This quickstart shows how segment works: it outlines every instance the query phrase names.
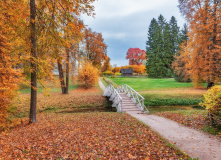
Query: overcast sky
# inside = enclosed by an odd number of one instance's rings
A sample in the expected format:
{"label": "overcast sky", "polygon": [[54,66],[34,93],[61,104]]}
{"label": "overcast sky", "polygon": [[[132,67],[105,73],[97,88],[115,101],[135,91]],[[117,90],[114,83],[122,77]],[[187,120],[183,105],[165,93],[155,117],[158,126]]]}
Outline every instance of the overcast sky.
{"label": "overcast sky", "polygon": [[111,65],[117,64],[119,66],[128,65],[129,61],[125,59],[128,48],[139,48],[145,50],[146,46],[148,28],[152,18],[156,18],[156,20],[161,13],[168,22],[170,20],[171,16],[175,16],[178,22],[178,26],[182,28],[185,21],[181,15],[177,6],[178,4],[178,0],[99,0],[94,3],[96,16],[94,18],[85,16],[83,17],[84,23],[94,31],[102,33],[105,42],[108,46],[107,53],[111,60]]}

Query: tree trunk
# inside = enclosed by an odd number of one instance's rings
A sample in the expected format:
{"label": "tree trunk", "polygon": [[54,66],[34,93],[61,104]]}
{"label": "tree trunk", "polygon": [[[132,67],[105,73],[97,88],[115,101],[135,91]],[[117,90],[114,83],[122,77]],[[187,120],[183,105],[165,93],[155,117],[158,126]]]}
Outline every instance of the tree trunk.
{"label": "tree trunk", "polygon": [[36,117],[37,99],[37,75],[36,71],[37,69],[36,61],[37,57],[36,48],[36,36],[35,19],[36,15],[35,0],[30,0],[30,16],[31,34],[31,53],[31,95],[30,112],[30,117],[29,122],[31,123],[35,123],[36,121]]}
{"label": "tree trunk", "polygon": [[58,58],[57,61],[59,74],[59,78],[61,86],[62,92],[62,94],[65,94],[65,87],[64,76],[61,62]]}
{"label": "tree trunk", "polygon": [[214,120],[213,114],[209,113],[208,112],[208,116],[210,120],[213,127],[216,127],[216,124]]}
{"label": "tree trunk", "polygon": [[69,84],[69,68],[70,56],[69,49],[66,49],[66,57],[67,55],[66,60],[66,83],[65,90],[65,94],[68,94]]}

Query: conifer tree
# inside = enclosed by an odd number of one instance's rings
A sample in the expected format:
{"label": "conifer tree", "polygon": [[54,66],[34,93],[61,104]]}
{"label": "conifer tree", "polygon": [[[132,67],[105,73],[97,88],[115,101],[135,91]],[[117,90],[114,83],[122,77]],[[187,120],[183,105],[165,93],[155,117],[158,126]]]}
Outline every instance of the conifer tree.
{"label": "conifer tree", "polygon": [[171,45],[172,49],[171,47],[172,51],[172,54],[175,55],[177,53],[179,44],[179,27],[178,27],[176,18],[173,16],[172,15],[170,22],[169,21],[170,29],[171,39],[172,47]]}
{"label": "conifer tree", "polygon": [[155,19],[152,20],[150,25],[149,28],[147,45],[146,50],[147,48],[147,56],[148,58],[146,66],[147,67],[148,75],[149,77],[158,78],[171,77],[172,75],[171,65],[174,58],[173,57],[177,51],[178,45],[178,34],[179,30],[175,17],[172,17],[170,23],[167,23],[165,19],[161,14],[158,18],[158,21]]}
{"label": "conifer tree", "polygon": [[157,54],[159,51],[158,39],[159,33],[159,26],[157,21],[154,17],[151,21],[149,28],[148,35],[148,41],[146,43],[146,52],[148,59],[146,66],[148,72],[148,76],[151,77],[157,77],[157,74],[159,66],[159,62]]}

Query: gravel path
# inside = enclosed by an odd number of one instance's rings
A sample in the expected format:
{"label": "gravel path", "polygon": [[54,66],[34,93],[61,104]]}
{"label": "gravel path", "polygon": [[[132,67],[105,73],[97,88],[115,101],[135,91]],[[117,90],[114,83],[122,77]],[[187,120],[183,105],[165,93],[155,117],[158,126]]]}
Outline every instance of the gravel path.
{"label": "gravel path", "polygon": [[174,144],[180,149],[184,152],[191,156],[193,158],[199,158],[199,160],[221,160],[221,144],[220,139],[216,138],[215,136],[209,135],[200,131],[186,127],[174,121],[161,117],[154,115],[139,114],[133,113],[127,113],[134,117],[151,127],[153,130],[157,132],[162,136],[167,139]]}
{"label": "gravel path", "polygon": [[[221,160],[221,143],[220,139],[216,138],[215,136],[209,135],[200,131],[186,127],[174,121],[161,117],[154,115],[150,115],[137,113],[128,111],[127,113],[146,124],[161,135],[163,137],[167,139],[172,143],[174,144],[180,149],[187,154],[193,158],[197,158],[197,157],[201,160]],[[103,91],[104,89],[105,91],[105,86],[103,85],[101,81],[99,81],[99,84]]]}
{"label": "gravel path", "polygon": [[105,87],[101,81],[100,78],[98,82],[100,87],[103,91],[105,91]]}

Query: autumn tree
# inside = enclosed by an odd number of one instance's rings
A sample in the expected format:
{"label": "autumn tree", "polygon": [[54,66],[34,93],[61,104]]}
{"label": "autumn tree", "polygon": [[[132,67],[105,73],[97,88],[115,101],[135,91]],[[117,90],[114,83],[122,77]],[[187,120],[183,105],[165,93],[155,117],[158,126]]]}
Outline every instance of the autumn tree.
{"label": "autumn tree", "polygon": [[94,32],[90,29],[85,29],[85,38],[84,36],[85,42],[84,40],[85,46],[85,54],[86,60],[92,63],[92,65],[99,69],[101,69],[102,62],[104,61],[107,53],[107,45],[105,43],[101,33]]}
{"label": "autumn tree", "polygon": [[99,74],[98,69],[91,64],[92,63],[86,62],[85,63],[82,68],[79,68],[78,73],[78,77],[79,81],[83,82],[86,89],[88,89],[88,88],[93,86],[96,85],[97,81],[98,83]]}
{"label": "autumn tree", "polygon": [[112,67],[112,71],[115,75],[115,73],[119,73],[121,68],[122,67],[114,67],[113,69]]}
{"label": "autumn tree", "polygon": [[209,117],[211,122],[214,127],[221,128],[221,97],[221,87],[217,85],[208,90],[206,94],[204,94],[204,102],[200,103],[200,105],[206,108],[208,112],[208,117]]}
{"label": "autumn tree", "polygon": [[200,1],[196,0],[179,0],[180,5],[179,6],[181,12],[185,17],[189,24],[189,30],[187,34],[189,38],[185,50],[179,55],[186,59],[187,63],[185,68],[187,72],[188,71],[191,78],[194,82],[195,86],[199,86],[200,83],[205,82],[209,83],[212,82],[218,82],[221,77],[221,69],[220,71],[221,65],[221,33],[220,35],[221,30],[220,26],[221,22],[221,2],[218,0],[204,0]]}
{"label": "autumn tree", "polygon": [[[17,29],[20,27],[14,27],[19,24],[21,27],[26,28],[26,24],[24,22],[25,17],[26,19],[27,11],[26,13],[24,9],[28,9],[24,6],[23,8],[20,7],[26,4],[22,1],[2,1],[0,4],[0,129],[4,129],[8,126],[5,125],[7,121],[7,111],[9,110],[10,106],[11,99],[14,97],[15,93],[22,81],[22,70],[17,67],[18,62],[20,58],[17,54],[12,52],[17,48],[13,45],[21,43],[19,40],[15,40],[22,31],[23,30]],[[19,14],[18,13],[22,11],[22,12],[23,13]],[[26,48],[22,50],[25,52]],[[16,41],[18,43],[12,43]],[[23,36],[26,37],[28,36]]]}
{"label": "autumn tree", "polygon": [[102,66],[101,71],[103,72],[107,71],[111,71],[110,59],[107,55],[105,58],[105,60]]}
{"label": "autumn tree", "polygon": [[132,70],[133,68],[134,73],[141,74],[145,73],[146,71],[146,66],[144,65],[132,65]]}
{"label": "autumn tree", "polygon": [[184,57],[183,56],[185,55],[181,53],[185,53],[188,39],[187,32],[187,26],[185,23],[184,26],[180,33],[179,34],[179,38],[178,43],[179,45],[178,50],[175,56],[174,57],[174,61],[172,62],[173,74],[175,80],[181,82],[189,82],[191,81],[190,76],[188,70],[186,70],[186,66],[188,63],[188,59]]}
{"label": "autumn tree", "polygon": [[9,44],[7,43],[7,39],[5,33],[4,35],[3,30],[0,30],[0,130],[4,128],[5,128],[3,124],[7,118],[7,114],[6,114],[8,106],[10,102],[11,98],[13,98],[15,94],[15,89],[16,91],[19,87],[19,86],[21,79],[21,71],[18,69],[14,69],[14,65],[16,64],[13,60],[12,56],[9,52],[10,48]]}
{"label": "autumn tree", "polygon": [[146,58],[146,54],[145,50],[142,50],[138,48],[130,48],[129,50],[128,48],[126,59],[129,59],[129,65],[141,65],[144,59],[145,60]]}
{"label": "autumn tree", "polygon": [[40,83],[41,80],[52,76],[53,65],[56,59],[58,59],[66,64],[66,84],[69,80],[69,62],[70,54],[73,43],[78,41],[80,36],[79,32],[81,32],[82,25],[79,24],[79,17],[81,13],[86,13],[91,16],[94,7],[90,4],[95,0],[81,1],[71,0],[65,0],[61,2],[58,0],[52,0],[48,1],[42,0],[37,1],[33,0],[27,1],[3,1],[5,2],[0,4],[0,15],[1,22],[5,22],[1,26],[7,27],[6,35],[8,35],[8,40],[13,47],[10,52],[16,62],[13,67],[21,69],[26,75],[31,77],[31,95],[30,118],[30,122],[36,122],[37,92],[37,79]]}

